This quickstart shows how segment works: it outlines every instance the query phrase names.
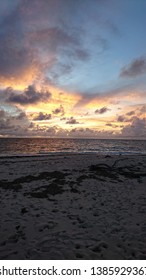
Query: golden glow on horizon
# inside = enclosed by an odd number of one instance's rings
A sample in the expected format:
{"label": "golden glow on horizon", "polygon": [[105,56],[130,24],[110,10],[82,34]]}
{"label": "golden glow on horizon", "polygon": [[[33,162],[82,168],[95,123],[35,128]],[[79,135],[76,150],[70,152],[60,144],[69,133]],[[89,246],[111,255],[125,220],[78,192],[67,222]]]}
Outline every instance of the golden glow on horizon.
{"label": "golden glow on horizon", "polygon": [[[56,109],[62,106],[65,112],[65,114],[67,117],[71,117],[73,113],[73,108],[76,103],[79,99],[80,97],[76,94],[66,93],[68,92],[63,91],[63,93],[60,89],[53,87],[45,86],[43,89],[46,91],[50,92],[52,95],[48,101],[47,103],[42,102],[35,104],[32,105],[32,104],[27,105],[26,111],[29,113],[37,113],[41,112],[45,113],[50,114]],[[39,86],[36,88],[39,90],[42,88]],[[61,113],[57,115],[62,115]]]}
{"label": "golden glow on horizon", "polygon": [[[140,92],[124,92],[122,98],[121,97],[122,93],[117,96],[113,95],[106,96],[98,96],[90,100],[90,99],[84,102],[84,99],[81,95],[74,92],[68,92],[54,86],[43,83],[40,74],[40,79],[35,84],[36,90],[40,91],[47,91],[51,93],[50,99],[46,102],[41,102],[33,104],[28,104],[23,106],[18,104],[17,107],[26,112],[29,121],[33,122],[35,129],[39,131],[42,129],[46,130],[54,127],[59,130],[70,131],[75,128],[81,129],[81,128],[85,129],[88,128],[98,132],[98,131],[102,131],[113,132],[116,136],[116,134],[120,134],[122,128],[130,124],[132,120],[132,117],[136,115],[142,118],[146,117],[146,112],[140,110],[143,105],[144,95]],[[0,85],[4,88],[8,87],[12,87],[14,90],[23,91],[30,85],[33,84],[33,80],[39,75],[39,70],[32,67],[24,72],[16,78],[6,79],[0,78]],[[44,114],[51,114],[51,118],[47,120],[34,121],[34,118],[41,112]],[[118,121],[118,115],[126,116],[124,121]],[[94,111],[99,110],[104,107],[108,109],[103,113],[96,112]],[[55,113],[55,110],[60,108],[62,105],[63,111],[59,113]],[[69,124],[70,118],[74,118],[75,122]],[[132,116],[128,115],[129,111],[133,111]]]}

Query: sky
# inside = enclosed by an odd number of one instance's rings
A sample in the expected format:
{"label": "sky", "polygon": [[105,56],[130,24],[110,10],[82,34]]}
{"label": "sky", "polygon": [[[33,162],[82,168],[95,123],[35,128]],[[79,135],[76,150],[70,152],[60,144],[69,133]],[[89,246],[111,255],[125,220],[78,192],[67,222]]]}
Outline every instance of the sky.
{"label": "sky", "polygon": [[145,34],[146,18],[146,0],[41,0],[0,0],[0,137],[53,137],[90,138],[117,138],[146,139],[146,38]]}

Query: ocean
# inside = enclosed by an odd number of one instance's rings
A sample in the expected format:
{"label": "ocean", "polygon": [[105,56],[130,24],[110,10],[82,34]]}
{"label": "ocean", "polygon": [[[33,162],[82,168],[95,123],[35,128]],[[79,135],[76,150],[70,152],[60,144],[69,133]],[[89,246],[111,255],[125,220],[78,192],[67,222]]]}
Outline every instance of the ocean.
{"label": "ocean", "polygon": [[146,154],[146,140],[131,140],[109,139],[72,139],[44,138],[0,138],[0,156],[11,155],[40,155],[54,153],[89,153],[110,154]]}

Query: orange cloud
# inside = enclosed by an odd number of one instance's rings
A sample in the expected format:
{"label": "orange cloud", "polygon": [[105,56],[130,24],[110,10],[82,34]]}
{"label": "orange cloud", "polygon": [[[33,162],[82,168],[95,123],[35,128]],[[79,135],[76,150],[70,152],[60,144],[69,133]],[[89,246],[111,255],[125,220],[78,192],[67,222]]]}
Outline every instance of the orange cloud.
{"label": "orange cloud", "polygon": [[24,90],[28,85],[33,83],[38,75],[39,75],[40,71],[39,72],[39,67],[34,66],[30,66],[30,67],[26,69],[21,73],[19,73],[13,77],[8,78],[1,76],[0,79],[0,86],[3,88],[7,87],[11,87],[15,90]]}

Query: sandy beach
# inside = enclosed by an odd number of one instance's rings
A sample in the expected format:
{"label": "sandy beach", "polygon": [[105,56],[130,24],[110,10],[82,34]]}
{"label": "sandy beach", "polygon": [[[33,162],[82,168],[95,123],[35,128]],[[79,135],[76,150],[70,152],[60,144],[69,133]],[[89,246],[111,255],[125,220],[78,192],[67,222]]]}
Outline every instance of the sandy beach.
{"label": "sandy beach", "polygon": [[4,157],[0,157],[0,259],[80,259],[146,259],[146,156],[134,155],[112,155],[82,154],[56,154],[56,155]]}

